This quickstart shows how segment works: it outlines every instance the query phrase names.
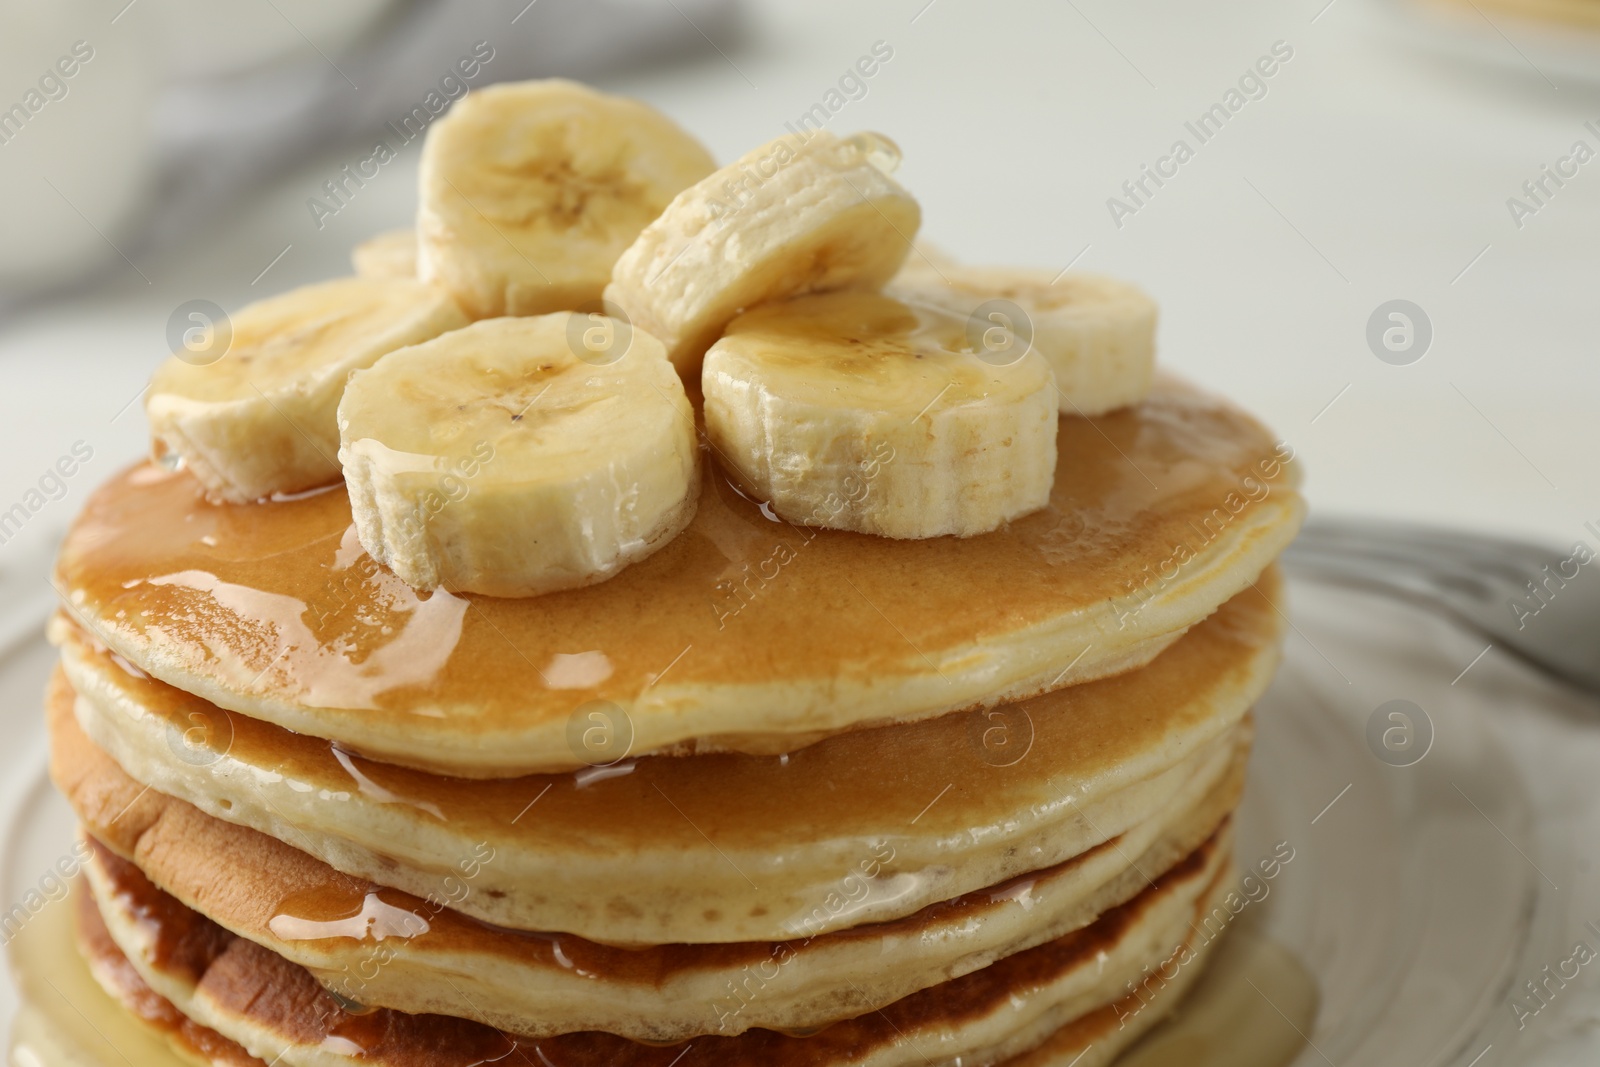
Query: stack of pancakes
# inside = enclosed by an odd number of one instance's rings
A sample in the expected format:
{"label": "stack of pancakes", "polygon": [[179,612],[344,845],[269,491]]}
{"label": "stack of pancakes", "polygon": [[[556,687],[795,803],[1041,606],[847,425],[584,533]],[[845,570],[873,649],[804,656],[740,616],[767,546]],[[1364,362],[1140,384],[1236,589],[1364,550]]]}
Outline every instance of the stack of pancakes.
{"label": "stack of pancakes", "polygon": [[97,491],[67,537],[57,572],[64,607],[51,626],[62,660],[48,696],[54,775],[88,839],[80,944],[99,984],[201,1062],[293,1064],[809,1064],[1102,1064],[1175,1005],[1230,916],[1231,828],[1250,740],[1250,710],[1274,671],[1283,627],[1274,559],[1294,534],[1302,509],[1290,453],[1237,408],[1166,378],[1139,405],[1097,418],[1062,418],[1050,505],[983,537],[905,541],[787,525],[710,471],[692,525],[659,552],[603,584],[523,600],[413,590],[362,552],[341,487],[246,505],[209,503],[190,473],[142,464]]}

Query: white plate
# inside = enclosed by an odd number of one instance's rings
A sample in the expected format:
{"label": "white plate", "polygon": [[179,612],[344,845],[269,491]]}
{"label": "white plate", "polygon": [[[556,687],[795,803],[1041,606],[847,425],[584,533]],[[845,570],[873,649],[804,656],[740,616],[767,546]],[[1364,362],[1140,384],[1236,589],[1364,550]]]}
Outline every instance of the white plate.
{"label": "white plate", "polygon": [[[1562,968],[1579,940],[1600,953],[1600,899],[1588,858],[1600,845],[1600,792],[1591,787],[1600,758],[1600,709],[1528,672],[1481,643],[1414,609],[1362,594],[1293,583],[1293,627],[1282,672],[1257,710],[1258,741],[1240,821],[1240,868],[1292,851],[1293,857],[1239,890],[1250,897],[1197,999],[1122,1061],[1129,1067],[1169,1064],[1280,1067],[1287,1035],[1295,1065],[1360,1064],[1364,1067],[1464,1067],[1590,1065],[1600,1061],[1600,959],[1535,1001],[1523,985]],[[45,783],[35,727],[33,739],[6,754],[4,839],[0,846],[0,884],[8,902],[21,901],[70,846],[71,816]],[[79,1046],[38,1063],[121,1064],[108,1048],[140,1037],[90,1033],[72,1000],[94,997],[81,988],[43,1006]],[[0,695],[37,704],[50,653],[38,642],[0,662]],[[1383,710],[1369,743],[1368,722],[1391,700],[1410,700],[1413,749],[1397,751],[1406,725]],[[52,903],[27,928],[65,943],[64,907]],[[1310,1010],[1301,975],[1313,980],[1317,1008]],[[8,1023],[17,1001],[8,989],[0,1006]],[[154,1064],[143,1047],[132,1062]]]}

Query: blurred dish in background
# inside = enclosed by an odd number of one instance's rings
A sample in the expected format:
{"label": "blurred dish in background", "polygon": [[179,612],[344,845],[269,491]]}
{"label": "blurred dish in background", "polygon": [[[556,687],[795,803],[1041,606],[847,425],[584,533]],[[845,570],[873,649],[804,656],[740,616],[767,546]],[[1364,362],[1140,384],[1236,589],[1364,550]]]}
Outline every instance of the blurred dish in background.
{"label": "blurred dish in background", "polygon": [[1482,67],[1497,68],[1555,88],[1577,85],[1600,86],[1600,0],[1373,0],[1369,6],[1381,17],[1385,29],[1419,48]]}
{"label": "blurred dish in background", "polygon": [[382,14],[396,6],[396,0],[342,0],[334,5],[321,0],[274,0],[269,4],[218,4],[205,0],[144,0],[150,18],[159,28],[161,54],[167,75],[180,80],[201,80],[231,76],[292,59],[315,60],[319,52],[337,54],[345,52],[367,33]]}
{"label": "blurred dish in background", "polygon": [[[1567,24],[1592,30],[1600,30],[1600,4],[1592,0],[1484,0],[1481,6],[1495,12],[1503,12],[1522,19]],[[1445,7],[1479,7],[1473,0],[1435,0]]]}
{"label": "blurred dish in background", "polygon": [[[0,241],[0,311],[24,294],[68,283],[137,250],[179,242],[243,194],[326,145],[355,141],[409,115],[468,54],[493,56],[470,85],[540,76],[588,77],[627,64],[664,61],[729,45],[737,34],[739,0],[677,0],[669,5],[626,0],[357,0],[334,5],[307,0],[218,7],[198,0],[69,0],[45,6],[18,0],[0,0],[0,19],[9,28],[0,43],[0,110],[18,103],[24,112],[0,127],[0,190],[8,203],[38,205],[38,210],[7,212]],[[54,67],[80,40],[93,54],[68,81]],[[40,88],[18,74],[38,69],[39,76],[60,80],[65,90]]]}

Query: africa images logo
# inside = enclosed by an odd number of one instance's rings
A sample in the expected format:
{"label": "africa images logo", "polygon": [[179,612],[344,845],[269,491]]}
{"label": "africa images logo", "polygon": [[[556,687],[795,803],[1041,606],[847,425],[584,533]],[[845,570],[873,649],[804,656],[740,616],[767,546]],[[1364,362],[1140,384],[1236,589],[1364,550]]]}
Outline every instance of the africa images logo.
{"label": "africa images logo", "polygon": [[69,83],[95,55],[94,47],[85,40],[79,40],[71,46],[69,53],[61,56],[37,78],[36,85],[26,90],[17,102],[0,111],[0,145],[7,145],[20,134],[25,126],[50,103],[65,99],[70,91]]}
{"label": "africa images logo", "polygon": [[1157,158],[1153,164],[1141,164],[1139,175],[1122,183],[1122,196],[1108,197],[1106,204],[1112,223],[1120,230],[1127,218],[1138,213],[1167,182],[1178,175],[1181,167],[1195,158],[1199,147],[1209,143],[1249,102],[1265,98],[1269,91],[1269,82],[1294,56],[1294,49],[1286,41],[1278,40],[1272,44],[1268,54],[1261,55],[1222,95],[1220,99],[1201,112],[1194,121],[1186,121],[1183,126],[1188,135],[1175,140],[1167,153]]}

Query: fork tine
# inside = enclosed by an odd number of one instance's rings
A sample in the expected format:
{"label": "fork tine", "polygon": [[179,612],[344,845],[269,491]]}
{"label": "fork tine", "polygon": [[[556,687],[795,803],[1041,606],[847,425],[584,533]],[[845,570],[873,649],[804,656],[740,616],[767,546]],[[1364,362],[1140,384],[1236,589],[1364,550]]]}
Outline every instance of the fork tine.
{"label": "fork tine", "polygon": [[1546,671],[1591,690],[1600,690],[1600,584],[1600,563],[1590,564],[1578,578],[1551,568],[1568,554],[1526,543],[1388,521],[1314,518],[1284,554],[1285,565],[1308,577],[1374,590],[1429,605]]}

